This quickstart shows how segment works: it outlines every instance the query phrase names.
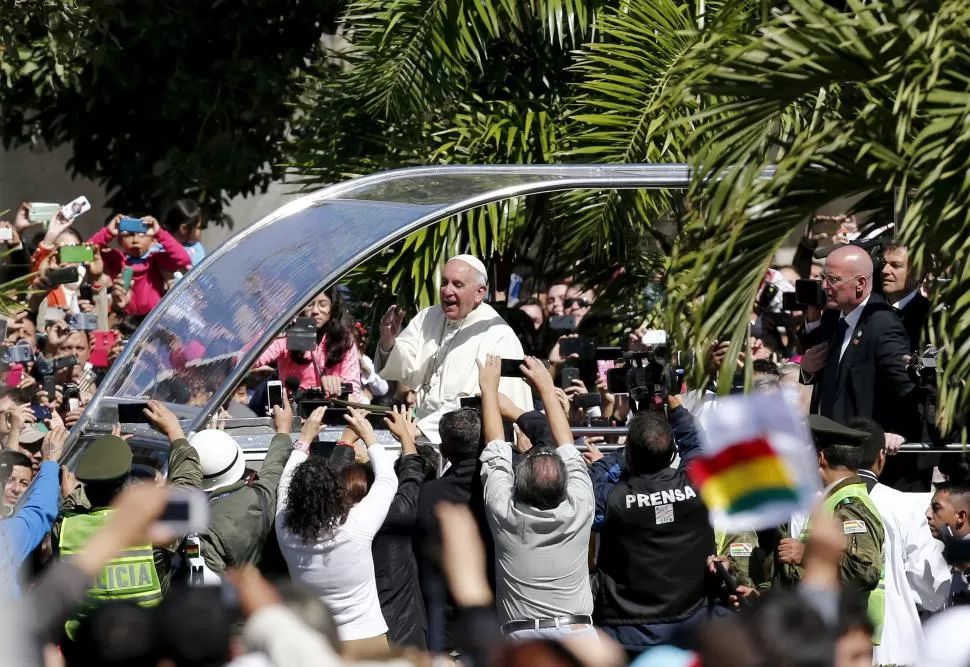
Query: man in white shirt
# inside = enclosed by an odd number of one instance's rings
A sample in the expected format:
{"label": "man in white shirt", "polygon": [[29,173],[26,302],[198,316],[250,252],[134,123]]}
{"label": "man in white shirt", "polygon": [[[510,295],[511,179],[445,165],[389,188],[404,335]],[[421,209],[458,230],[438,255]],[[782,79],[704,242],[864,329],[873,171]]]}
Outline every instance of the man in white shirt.
{"label": "man in white shirt", "polygon": [[869,433],[869,439],[863,443],[861,465],[857,473],[866,485],[871,499],[882,517],[885,530],[884,558],[885,614],[881,645],[874,647],[875,664],[916,664],[924,635],[917,607],[925,611],[936,611],[944,607],[950,583],[950,571],[943,557],[942,545],[934,539],[927,525],[924,512],[929,502],[930,494],[900,492],[877,481],[886,462],[885,435],[880,427],[870,420],[855,418],[848,423],[851,428]]}
{"label": "man in white shirt", "polygon": [[813,309],[806,310],[807,323],[801,341],[808,348],[802,359],[803,382],[813,384],[812,412],[844,424],[854,416],[874,419],[887,433],[887,449],[893,454],[906,439],[919,439],[919,423],[917,390],[906,369],[909,352],[908,336],[897,314],[881,296],[872,292],[873,264],[868,252],[856,246],[848,245],[829,253],[821,279],[827,301],[824,315]]}
{"label": "man in white shirt", "polygon": [[[516,640],[550,635],[554,638],[581,633],[595,636],[592,621],[593,602],[588,571],[588,552],[595,502],[592,483],[584,460],[574,445],[567,415],[557,399],[553,379],[543,365],[533,357],[525,360],[526,373],[542,397],[551,433],[543,429],[543,442],[523,449],[521,441],[515,447],[524,456],[513,466],[513,445],[505,441],[499,402],[500,359],[490,355],[480,372],[484,437],[487,445],[481,456],[486,515],[495,545],[497,610],[505,633]],[[544,420],[540,413],[530,413],[526,415]],[[557,445],[556,450],[548,443],[549,439]]]}
{"label": "man in white shirt", "polygon": [[[402,332],[404,312],[393,305],[381,320],[379,344],[375,362],[383,379],[402,382],[417,392],[416,412],[419,430],[432,442],[439,443],[438,425],[442,414],[458,409],[460,396],[474,396],[478,389],[478,363],[490,353],[507,359],[523,359],[523,350],[517,336],[492,307],[483,302],[487,289],[487,273],[483,263],[471,255],[458,255],[446,264],[441,275],[440,304],[420,311]],[[523,380],[516,378],[502,378],[501,391],[523,410],[532,410],[531,391]]]}

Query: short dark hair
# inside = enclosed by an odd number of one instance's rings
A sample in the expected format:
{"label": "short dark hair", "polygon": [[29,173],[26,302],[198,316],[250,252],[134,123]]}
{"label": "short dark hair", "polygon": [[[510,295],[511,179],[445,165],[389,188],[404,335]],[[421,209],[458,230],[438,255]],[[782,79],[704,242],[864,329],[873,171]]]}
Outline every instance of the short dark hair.
{"label": "short dark hair", "polygon": [[202,210],[197,201],[186,198],[175,200],[163,218],[162,227],[168,231],[173,233],[177,231],[181,225],[185,224],[191,227],[203,223],[202,214]]}
{"label": "short dark hair", "polygon": [[885,448],[885,432],[879,424],[872,420],[862,417],[854,417],[848,421],[847,426],[853,429],[868,433],[869,437],[862,443],[859,469],[871,469],[875,464],[881,451]]}
{"label": "short dark hair", "polygon": [[32,459],[22,452],[18,451],[8,450],[0,453],[0,476],[3,476],[10,469],[17,466],[32,468]]}
{"label": "short dark hair", "polygon": [[762,359],[753,360],[752,367],[753,374],[766,374],[778,376],[779,374],[778,365],[770,360]]}
{"label": "short dark hair", "polygon": [[425,474],[425,481],[429,481],[437,478],[440,463],[440,459],[438,454],[432,446],[425,444],[418,444],[416,447],[417,453],[421,458],[424,466]]}
{"label": "short dark hair", "polygon": [[757,601],[745,615],[753,644],[763,658],[762,665],[781,665],[785,667],[832,667],[834,651],[834,636],[819,613],[804,601],[802,597],[790,591],[772,590],[769,594]]}
{"label": "short dark hair", "polygon": [[107,667],[133,667],[137,665],[156,664],[160,657],[158,653],[159,634],[154,612],[129,601],[117,601],[101,604],[94,608],[89,616],[81,619],[73,641],[63,643],[62,648],[67,665],[103,665]]}
{"label": "short dark hair", "polygon": [[627,461],[635,473],[652,472],[668,467],[673,459],[674,447],[672,430],[664,414],[658,411],[647,410],[635,414],[628,423],[629,430],[626,448]]}
{"label": "short dark hair", "polygon": [[550,447],[533,447],[520,461],[515,468],[514,483],[514,497],[516,501],[541,510],[555,509],[566,499],[566,487],[567,475],[564,462]]}
{"label": "short dark hair", "polygon": [[956,496],[960,498],[961,503],[970,508],[970,483],[966,480],[953,480],[942,482],[936,485],[935,492],[937,493],[944,492],[948,493],[951,497]]}
{"label": "short dark hair", "polygon": [[819,453],[824,454],[830,468],[844,468],[849,470],[856,471],[861,467],[862,453],[862,446],[851,446],[839,444],[833,444],[819,449]]}
{"label": "short dark hair", "polygon": [[[222,601],[220,588],[213,587],[191,587],[182,585],[173,587],[155,610],[154,616],[155,632],[159,635],[157,639],[159,658],[166,658],[180,667],[207,667],[224,664],[231,659],[230,651],[233,617],[229,606]],[[189,624],[185,622],[186,618],[193,619]]]}
{"label": "short dark hair", "polygon": [[456,462],[473,458],[477,458],[481,444],[482,434],[481,412],[473,408],[462,408],[443,414],[439,424],[439,435],[441,439],[440,449],[442,456],[452,462]]}

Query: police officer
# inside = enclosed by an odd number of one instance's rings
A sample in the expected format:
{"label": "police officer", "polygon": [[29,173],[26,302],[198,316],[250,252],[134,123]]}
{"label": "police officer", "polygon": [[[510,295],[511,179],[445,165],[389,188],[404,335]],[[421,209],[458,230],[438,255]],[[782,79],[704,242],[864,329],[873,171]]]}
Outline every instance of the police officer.
{"label": "police officer", "polygon": [[[113,511],[107,508],[126,485],[132,466],[132,452],[127,442],[119,436],[117,429],[114,434],[102,436],[92,442],[83,452],[74,473],[79,485],[66,502],[52,530],[52,546],[55,556],[69,560],[83,552],[90,537],[108,521]],[[88,592],[86,605],[65,625],[67,637],[73,639],[79,620],[89,613],[92,606],[98,603],[119,600],[133,601],[145,607],[157,605],[167,590],[171,574],[171,563],[178,545],[155,545],[148,544],[130,547],[109,562]],[[186,439],[176,416],[161,403],[151,400],[144,412],[156,430],[167,436],[171,444],[169,467],[169,486],[201,488],[201,472],[197,455]]]}
{"label": "police officer", "polygon": [[[618,466],[608,457],[596,462],[591,470],[596,501],[594,528],[599,533],[600,543],[596,566],[594,621],[633,655],[648,647],[668,642],[681,633],[689,631],[708,614],[709,581],[707,577],[707,560],[715,551],[715,542],[706,507],[687,477],[686,466],[699,452],[699,434],[690,413],[681,406],[679,396],[669,399],[669,414],[653,409],[635,414],[630,421],[623,465]],[[681,460],[677,468],[670,467],[678,450]]]}
{"label": "police officer", "polygon": [[[869,435],[865,432],[849,428],[819,415],[810,415],[809,422],[818,455],[819,471],[824,485],[822,508],[841,522],[846,542],[846,549],[841,561],[840,569],[843,586],[857,591],[867,598],[869,614],[875,628],[873,643],[879,645],[885,605],[884,578],[884,553],[885,533],[882,519],[869,496],[865,483],[857,474],[862,458],[862,447]],[[777,550],[780,577],[783,584],[791,586],[801,579],[802,571],[801,567],[806,541],[811,529],[810,523],[803,528],[798,536],[786,535],[780,540]]]}

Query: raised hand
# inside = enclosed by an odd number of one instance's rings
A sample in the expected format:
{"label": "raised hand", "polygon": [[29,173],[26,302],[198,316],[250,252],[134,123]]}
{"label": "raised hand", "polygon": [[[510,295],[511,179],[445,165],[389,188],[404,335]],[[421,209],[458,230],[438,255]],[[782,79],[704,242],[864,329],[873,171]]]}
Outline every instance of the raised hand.
{"label": "raised hand", "polygon": [[492,394],[497,393],[501,377],[501,357],[494,355],[486,355],[486,360],[484,364],[476,360],[479,371],[479,383],[483,396],[487,393]]}
{"label": "raised hand", "polygon": [[324,417],[327,410],[326,406],[320,406],[315,409],[305,421],[301,430],[300,441],[310,443],[318,436],[322,429]]}
{"label": "raised hand", "polygon": [[167,436],[171,442],[184,438],[185,436],[178,419],[174,413],[161,402],[152,400],[148,402],[146,407],[143,412],[148,419],[155,430]]}
{"label": "raised hand", "polygon": [[380,347],[386,352],[390,351],[393,347],[396,339],[400,333],[404,319],[406,314],[404,310],[399,310],[396,305],[392,305],[382,318],[380,326]]}
{"label": "raised hand", "polygon": [[367,419],[367,411],[365,410],[351,408],[348,413],[344,417],[350,427],[364,443],[368,447],[377,443],[376,435],[370,423]]}

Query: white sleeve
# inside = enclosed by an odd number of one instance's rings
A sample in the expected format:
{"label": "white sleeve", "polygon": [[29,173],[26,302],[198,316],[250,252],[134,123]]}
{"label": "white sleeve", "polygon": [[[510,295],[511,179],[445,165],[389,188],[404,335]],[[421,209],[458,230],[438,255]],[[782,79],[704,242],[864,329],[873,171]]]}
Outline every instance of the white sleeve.
{"label": "white sleeve", "polygon": [[359,539],[370,540],[375,536],[383,524],[398,488],[398,481],[394,468],[394,458],[381,444],[374,444],[368,448],[368,453],[374,472],[375,480],[367,494],[350,512],[346,525],[347,530]]}
{"label": "white sleeve", "polygon": [[415,387],[420,385],[420,381],[415,383],[412,376],[420,371],[419,358],[424,339],[422,330],[428,308],[419,313],[396,338],[394,347],[388,355],[381,350],[379,344],[375,358],[375,372],[379,372],[384,379],[402,382]]}
{"label": "white sleeve", "polygon": [[942,609],[948,597],[951,578],[951,571],[942,555],[942,543],[933,537],[923,516],[913,511],[907,522],[908,533],[904,540],[904,563],[906,578],[916,596],[918,604],[925,611],[937,611]]}
{"label": "white sleeve", "polygon": [[244,637],[247,645],[251,650],[264,653],[274,667],[339,667],[344,664],[325,638],[305,625],[296,614],[279,603],[262,609],[249,618],[244,629]]}
{"label": "white sleeve", "polygon": [[595,512],[595,499],[593,486],[588,467],[580,452],[573,444],[563,444],[557,448],[556,452],[564,462],[567,474],[567,497],[577,510],[573,518],[583,523],[590,522]]}
{"label": "white sleeve", "polygon": [[299,450],[295,449],[291,452],[283,471],[280,480],[277,493],[277,514],[281,513],[285,510],[288,500],[288,489],[296,468],[308,458],[308,454]]}

